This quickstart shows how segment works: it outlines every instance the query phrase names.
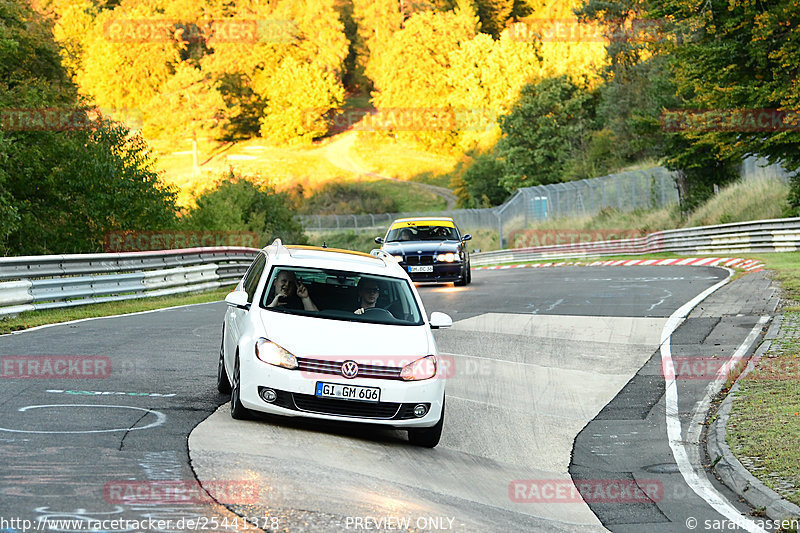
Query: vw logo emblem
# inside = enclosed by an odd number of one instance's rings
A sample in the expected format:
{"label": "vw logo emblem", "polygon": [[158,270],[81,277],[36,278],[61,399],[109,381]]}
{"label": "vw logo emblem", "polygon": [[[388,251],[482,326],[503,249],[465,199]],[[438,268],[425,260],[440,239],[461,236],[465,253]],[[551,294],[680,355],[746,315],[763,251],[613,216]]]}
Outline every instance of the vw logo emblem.
{"label": "vw logo emblem", "polygon": [[341,371],[342,375],[346,378],[350,379],[354,378],[358,375],[359,369],[358,364],[354,361],[350,360],[346,361],[342,364]]}

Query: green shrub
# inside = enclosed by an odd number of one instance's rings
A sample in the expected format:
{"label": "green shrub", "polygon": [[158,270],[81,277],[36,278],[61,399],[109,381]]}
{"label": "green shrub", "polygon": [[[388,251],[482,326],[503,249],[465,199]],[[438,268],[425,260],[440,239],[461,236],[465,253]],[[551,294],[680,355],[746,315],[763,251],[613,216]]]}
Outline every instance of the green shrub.
{"label": "green shrub", "polygon": [[399,211],[398,202],[393,198],[372,189],[365,182],[328,182],[304,201],[302,209],[304,213],[321,215],[332,214],[357,214],[390,213]]}
{"label": "green shrub", "polygon": [[305,244],[307,240],[286,193],[276,191],[270,186],[259,183],[257,179],[239,176],[231,172],[220,180],[215,187],[199,196],[196,201],[197,206],[189,211],[182,221],[185,228],[191,230],[214,231],[254,231],[259,237],[259,245],[265,245],[280,237],[285,244]]}

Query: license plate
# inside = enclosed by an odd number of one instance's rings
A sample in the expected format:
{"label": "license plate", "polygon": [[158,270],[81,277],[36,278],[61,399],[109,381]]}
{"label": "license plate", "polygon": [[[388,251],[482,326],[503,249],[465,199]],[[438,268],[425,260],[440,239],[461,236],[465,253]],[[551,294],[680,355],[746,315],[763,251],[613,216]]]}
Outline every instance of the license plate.
{"label": "license plate", "polygon": [[409,272],[419,272],[432,273],[433,271],[433,266],[431,265],[424,265],[422,266],[409,266],[408,269]]}
{"label": "license plate", "polygon": [[352,400],[371,402],[379,402],[380,398],[380,388],[332,383],[316,382],[316,396],[323,398],[330,398]]}

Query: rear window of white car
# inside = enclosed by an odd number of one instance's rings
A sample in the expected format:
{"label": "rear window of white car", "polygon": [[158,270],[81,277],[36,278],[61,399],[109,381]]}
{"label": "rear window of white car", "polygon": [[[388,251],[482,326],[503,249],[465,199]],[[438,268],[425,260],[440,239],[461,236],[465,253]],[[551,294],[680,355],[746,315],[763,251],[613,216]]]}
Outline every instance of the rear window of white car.
{"label": "rear window of white car", "polygon": [[260,302],[261,307],[270,311],[346,321],[401,325],[419,325],[423,323],[421,313],[408,281],[403,279],[338,270],[276,266],[272,270]]}

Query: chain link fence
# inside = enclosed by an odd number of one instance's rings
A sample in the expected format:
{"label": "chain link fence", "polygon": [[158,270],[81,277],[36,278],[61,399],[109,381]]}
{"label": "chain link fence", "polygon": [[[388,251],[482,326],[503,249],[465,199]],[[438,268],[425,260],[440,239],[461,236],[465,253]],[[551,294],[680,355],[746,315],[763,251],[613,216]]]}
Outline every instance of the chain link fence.
{"label": "chain link fence", "polygon": [[[647,169],[630,171],[597,178],[523,188],[519,189],[500,206],[481,209],[464,209],[437,211],[354,215],[308,215],[300,217],[305,230],[312,232],[350,231],[384,233],[393,219],[415,216],[451,216],[464,232],[471,233],[481,230],[491,230],[502,238],[514,230],[524,229],[536,222],[554,218],[586,216],[593,216],[606,207],[628,212],[637,209],[655,209],[678,203],[679,199],[673,172],[660,166]],[[767,165],[764,159],[750,158],[742,162],[741,173],[744,179],[788,178],[789,174],[778,165]],[[499,247],[503,248],[506,243],[502,239]]]}
{"label": "chain link fence", "polygon": [[592,179],[524,188],[518,190],[500,206],[481,209],[463,209],[425,212],[348,215],[305,215],[300,218],[305,230],[314,232],[335,231],[374,232],[383,233],[394,219],[412,216],[451,216],[463,231],[493,230],[502,235],[513,229],[522,229],[534,222],[551,218],[592,215],[604,208],[611,207],[624,211],[640,208],[656,208],[677,202],[678,198],[671,172],[661,167],[627,172]]}

